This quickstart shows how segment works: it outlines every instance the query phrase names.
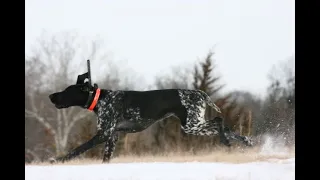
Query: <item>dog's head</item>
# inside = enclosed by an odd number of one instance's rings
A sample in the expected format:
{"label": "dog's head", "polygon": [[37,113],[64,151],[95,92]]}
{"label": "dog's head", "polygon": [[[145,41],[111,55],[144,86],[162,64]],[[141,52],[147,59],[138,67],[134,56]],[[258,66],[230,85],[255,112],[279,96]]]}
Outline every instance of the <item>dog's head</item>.
{"label": "dog's head", "polygon": [[68,86],[66,89],[60,92],[57,92],[49,95],[49,97],[52,103],[56,105],[54,106],[59,109],[63,108],[67,108],[73,106],[78,106],[83,107],[86,105],[89,95],[89,91],[93,91],[93,87],[87,82],[86,83],[82,83]]}

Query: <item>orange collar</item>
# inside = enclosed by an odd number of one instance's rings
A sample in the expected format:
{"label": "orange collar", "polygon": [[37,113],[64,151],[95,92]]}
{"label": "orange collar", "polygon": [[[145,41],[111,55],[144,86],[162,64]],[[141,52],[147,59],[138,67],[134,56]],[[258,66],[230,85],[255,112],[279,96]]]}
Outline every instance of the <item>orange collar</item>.
{"label": "orange collar", "polygon": [[100,95],[100,88],[97,88],[95,96],[89,108],[87,109],[91,111],[92,111],[96,105]]}

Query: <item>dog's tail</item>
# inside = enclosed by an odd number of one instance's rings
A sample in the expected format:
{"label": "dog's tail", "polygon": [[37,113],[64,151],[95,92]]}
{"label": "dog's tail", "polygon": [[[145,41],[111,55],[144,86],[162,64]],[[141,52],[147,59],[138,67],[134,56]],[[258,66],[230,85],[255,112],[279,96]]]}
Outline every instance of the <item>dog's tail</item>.
{"label": "dog's tail", "polygon": [[221,110],[220,109],[212,100],[204,91],[199,90],[202,94],[205,99],[205,101],[207,104],[218,112],[221,113]]}

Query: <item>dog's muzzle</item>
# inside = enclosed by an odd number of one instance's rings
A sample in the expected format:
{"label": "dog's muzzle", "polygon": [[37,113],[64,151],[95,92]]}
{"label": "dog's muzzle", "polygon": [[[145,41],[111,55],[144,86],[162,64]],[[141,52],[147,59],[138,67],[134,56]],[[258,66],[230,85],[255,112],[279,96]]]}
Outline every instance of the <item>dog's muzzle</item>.
{"label": "dog's muzzle", "polygon": [[54,94],[50,94],[49,97],[50,101],[55,105],[55,107],[59,109],[66,108],[67,106],[60,104],[59,103],[57,99],[58,99],[57,95],[55,92]]}
{"label": "dog's muzzle", "polygon": [[54,104],[57,104],[57,97],[55,92],[54,94],[50,94],[49,97],[50,101]]}

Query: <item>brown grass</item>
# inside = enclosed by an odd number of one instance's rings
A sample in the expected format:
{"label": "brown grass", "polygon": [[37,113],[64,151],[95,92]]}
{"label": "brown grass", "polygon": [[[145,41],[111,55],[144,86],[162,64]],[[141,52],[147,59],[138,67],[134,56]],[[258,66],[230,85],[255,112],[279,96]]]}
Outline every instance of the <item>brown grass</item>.
{"label": "brown grass", "polygon": [[[265,161],[269,159],[286,159],[291,158],[295,156],[295,148],[289,148],[286,154],[261,154],[260,151],[261,148],[243,149],[236,149],[236,148],[229,150],[224,149],[226,148],[217,148],[211,152],[205,151],[196,153],[196,154],[188,152],[178,152],[159,155],[149,155],[147,154],[142,156],[134,155],[123,155],[113,158],[110,163],[122,163],[145,162],[216,162],[239,163],[245,163],[250,162]],[[58,162],[56,165],[73,165],[96,164],[101,164],[103,160],[99,159],[81,159],[80,158],[67,162],[63,164]],[[46,162],[35,162],[25,165],[50,165],[50,163]]]}

